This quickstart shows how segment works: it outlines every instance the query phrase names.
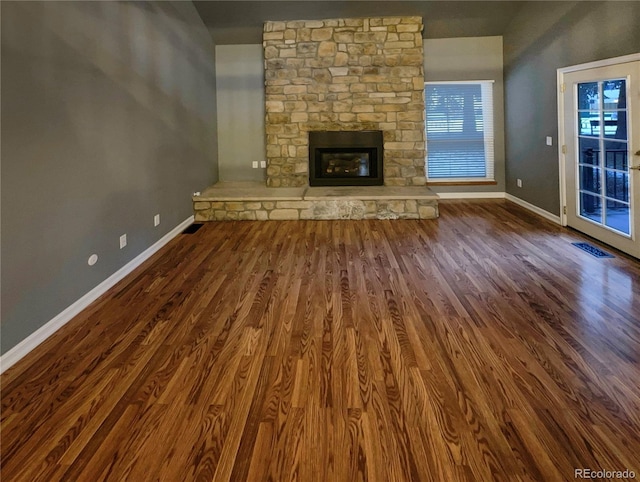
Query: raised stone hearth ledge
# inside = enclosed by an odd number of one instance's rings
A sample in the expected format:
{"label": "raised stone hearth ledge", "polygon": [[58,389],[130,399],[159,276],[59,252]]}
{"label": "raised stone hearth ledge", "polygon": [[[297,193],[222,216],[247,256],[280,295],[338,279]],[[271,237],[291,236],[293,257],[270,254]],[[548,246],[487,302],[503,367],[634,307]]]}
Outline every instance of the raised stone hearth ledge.
{"label": "raised stone hearth ledge", "polygon": [[438,217],[438,196],[425,186],[309,187],[287,188],[270,188],[259,182],[220,182],[208,188],[198,196],[193,197],[195,221],[260,220],[295,220],[370,219],[433,219]]}

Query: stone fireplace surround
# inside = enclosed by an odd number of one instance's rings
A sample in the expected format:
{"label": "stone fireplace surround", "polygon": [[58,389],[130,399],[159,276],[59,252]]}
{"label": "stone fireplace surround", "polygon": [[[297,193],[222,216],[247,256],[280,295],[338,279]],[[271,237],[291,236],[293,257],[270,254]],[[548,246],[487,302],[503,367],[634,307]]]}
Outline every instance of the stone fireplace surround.
{"label": "stone fireplace surround", "polygon": [[[267,182],[220,182],[192,197],[195,221],[266,220],[397,219],[432,219],[438,217],[438,196],[425,186],[424,82],[422,38],[422,19],[418,17],[376,17],[359,19],[340,19],[313,21],[266,22],[264,28]],[[361,131],[378,130],[383,132],[384,186],[362,186],[309,187],[309,131]]]}
{"label": "stone fireplace surround", "polygon": [[422,31],[422,17],[375,17],[369,18],[276,22],[265,22],[263,37],[265,68],[267,186],[273,187],[306,186],[309,182],[309,131],[339,131],[382,130],[384,142],[384,184],[388,186],[425,186],[424,85]]}

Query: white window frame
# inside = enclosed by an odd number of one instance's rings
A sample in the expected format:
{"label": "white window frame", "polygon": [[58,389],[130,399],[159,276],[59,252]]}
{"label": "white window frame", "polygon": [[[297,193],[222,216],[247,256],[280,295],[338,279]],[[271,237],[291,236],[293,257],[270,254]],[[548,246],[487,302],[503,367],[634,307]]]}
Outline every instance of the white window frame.
{"label": "white window frame", "polygon": [[425,135],[426,141],[425,170],[425,174],[429,183],[462,183],[485,182],[495,182],[495,121],[494,117],[495,109],[494,97],[493,93],[495,80],[470,80],[468,81],[432,81],[424,83],[425,93],[427,85],[480,84],[482,91],[483,123],[483,127],[485,154],[485,172],[487,174],[483,177],[445,177],[428,178],[428,150],[427,113],[426,96],[425,99]]}

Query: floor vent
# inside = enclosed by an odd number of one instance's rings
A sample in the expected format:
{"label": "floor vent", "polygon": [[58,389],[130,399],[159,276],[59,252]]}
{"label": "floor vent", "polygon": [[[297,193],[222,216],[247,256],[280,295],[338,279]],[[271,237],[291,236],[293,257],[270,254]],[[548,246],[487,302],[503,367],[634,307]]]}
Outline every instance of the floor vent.
{"label": "floor vent", "polygon": [[577,247],[598,258],[614,258],[614,256],[596,247],[591,244],[583,242],[571,243]]}
{"label": "floor vent", "polygon": [[184,234],[192,234],[198,231],[203,225],[202,223],[198,224],[195,223],[190,225],[181,233]]}

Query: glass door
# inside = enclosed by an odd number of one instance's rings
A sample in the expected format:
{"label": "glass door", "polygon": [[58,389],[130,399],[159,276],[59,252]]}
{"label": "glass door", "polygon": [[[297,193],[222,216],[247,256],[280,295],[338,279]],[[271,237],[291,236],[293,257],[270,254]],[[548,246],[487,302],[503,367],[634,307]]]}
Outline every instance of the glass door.
{"label": "glass door", "polygon": [[640,96],[638,88],[640,73],[640,62],[630,62],[622,64],[579,71],[565,74],[565,135],[566,139],[565,176],[567,183],[567,221],[568,225],[632,255],[640,258],[640,229],[638,225],[640,188],[638,184],[640,157],[636,155],[640,141]]}

